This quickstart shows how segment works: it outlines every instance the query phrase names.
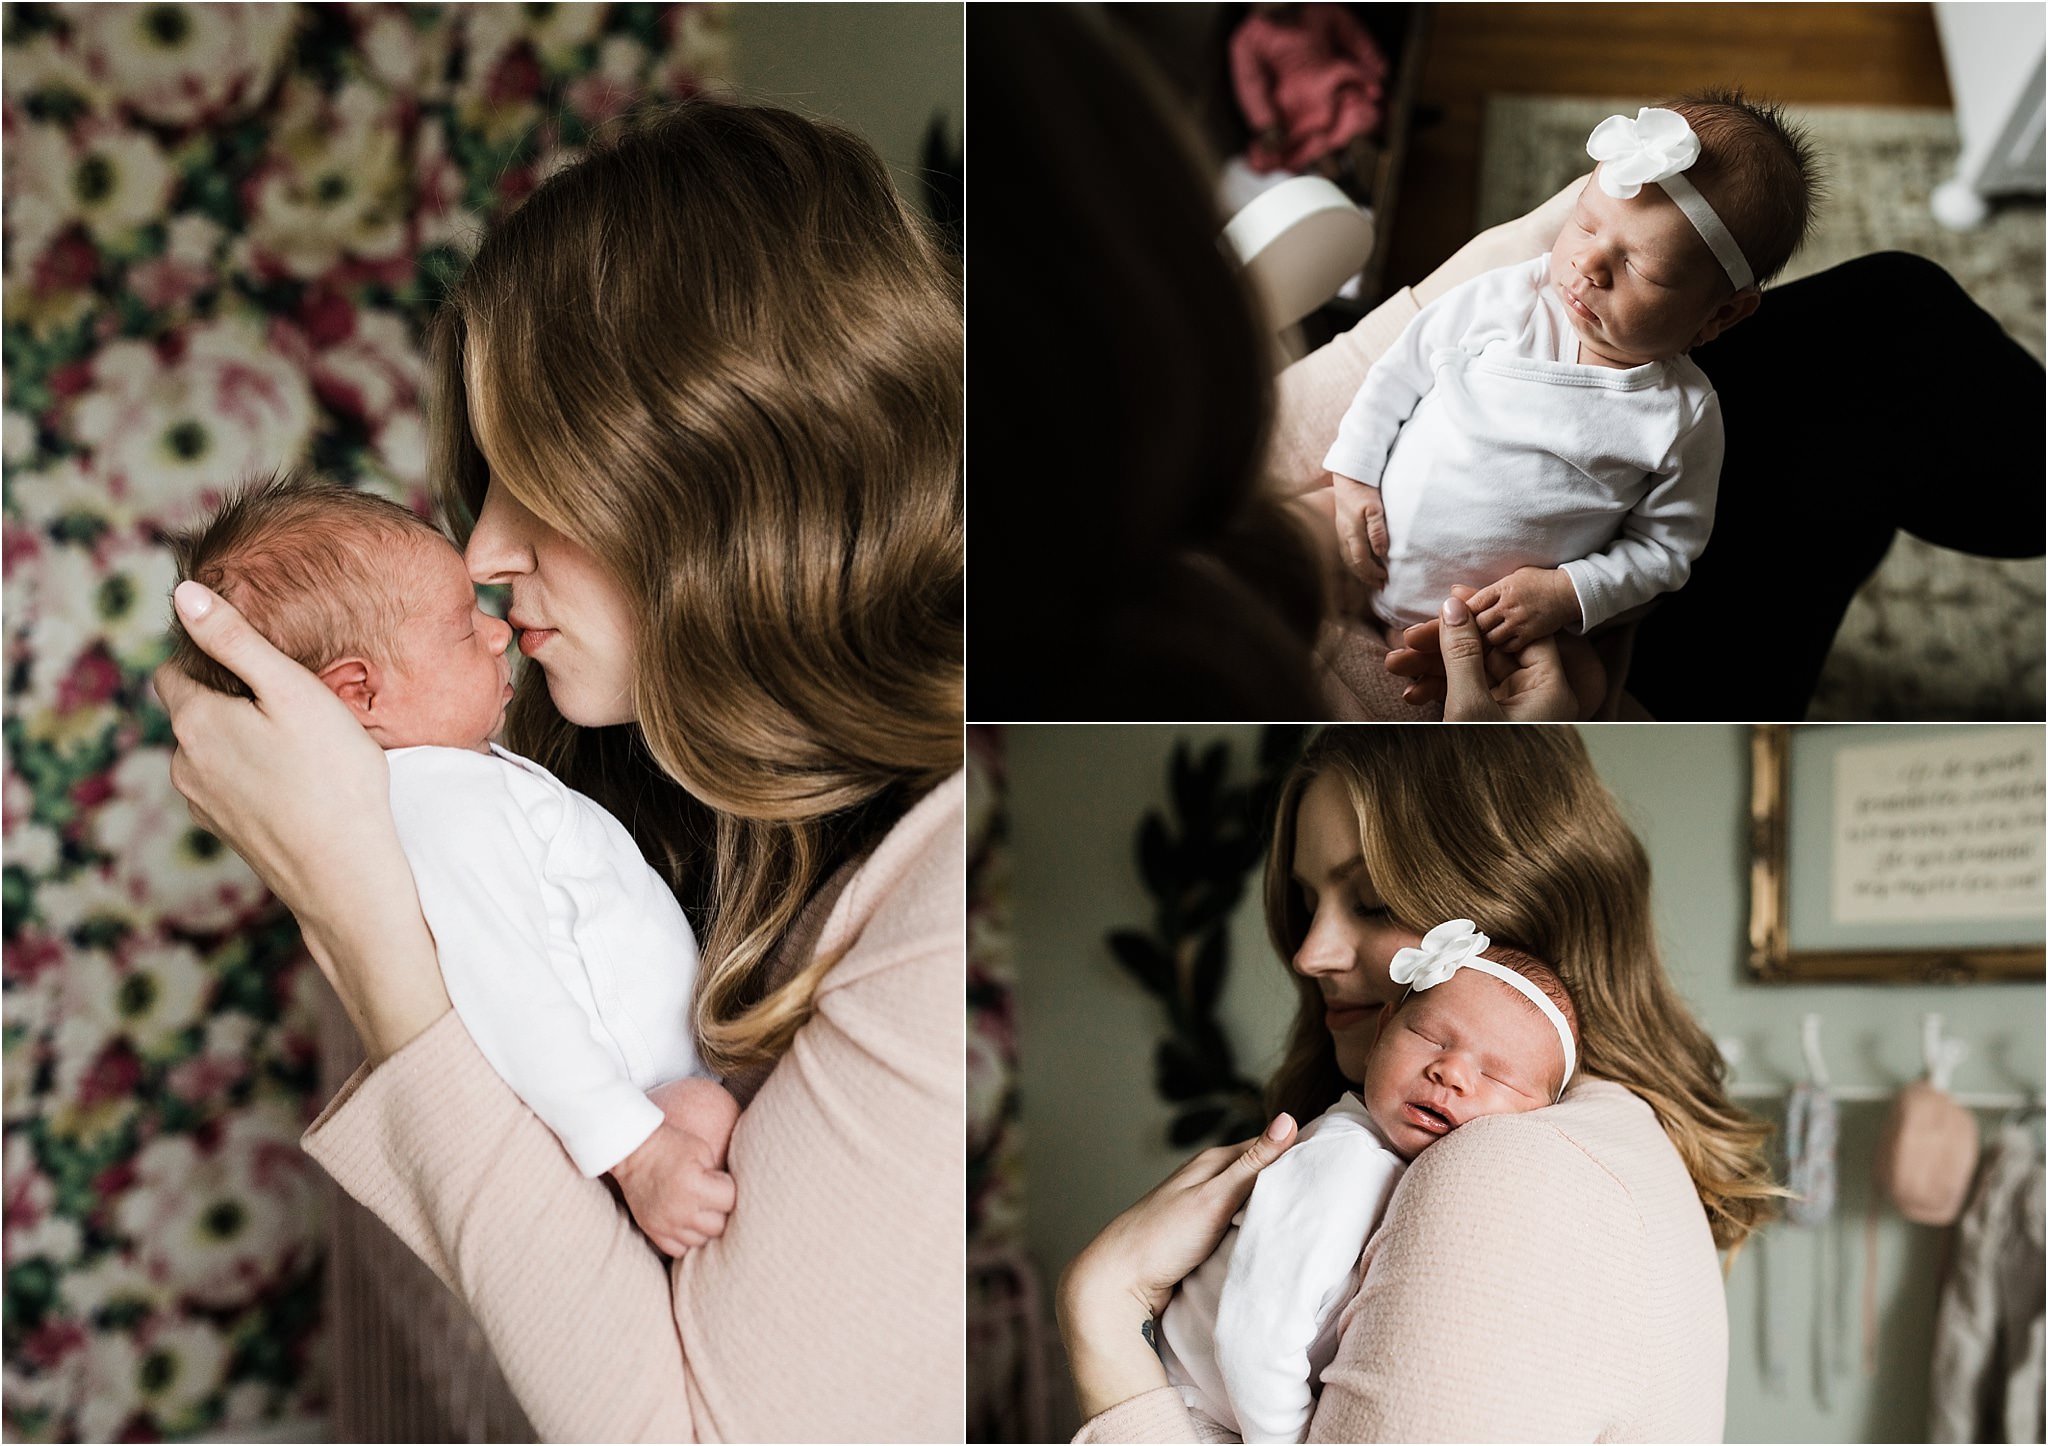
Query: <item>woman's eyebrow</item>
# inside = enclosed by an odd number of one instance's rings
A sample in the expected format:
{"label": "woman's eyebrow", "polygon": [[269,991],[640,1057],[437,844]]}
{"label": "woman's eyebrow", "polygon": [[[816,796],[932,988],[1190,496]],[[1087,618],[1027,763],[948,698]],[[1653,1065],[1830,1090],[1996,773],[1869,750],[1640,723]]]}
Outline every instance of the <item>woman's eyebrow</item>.
{"label": "woman's eyebrow", "polygon": [[1364,867],[1362,854],[1353,856],[1347,860],[1333,867],[1329,872],[1329,881],[1338,883],[1348,882],[1353,876],[1362,872]]}

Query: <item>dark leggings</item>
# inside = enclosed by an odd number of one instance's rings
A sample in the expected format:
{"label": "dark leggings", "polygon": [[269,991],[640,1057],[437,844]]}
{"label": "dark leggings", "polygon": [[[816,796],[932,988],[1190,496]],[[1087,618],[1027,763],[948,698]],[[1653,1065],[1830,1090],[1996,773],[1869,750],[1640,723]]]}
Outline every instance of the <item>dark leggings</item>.
{"label": "dark leggings", "polygon": [[1663,601],[1640,626],[1627,686],[1657,719],[1797,720],[1803,716],[1835,633],[1857,589],[1874,571],[1900,528],[1942,547],[1995,558],[2040,556],[2044,530],[2043,369],[1935,263],[1895,251],[1863,257],[1767,293],[1758,314],[1691,355],[1716,385],[1728,441],[1712,538],[1683,590]]}

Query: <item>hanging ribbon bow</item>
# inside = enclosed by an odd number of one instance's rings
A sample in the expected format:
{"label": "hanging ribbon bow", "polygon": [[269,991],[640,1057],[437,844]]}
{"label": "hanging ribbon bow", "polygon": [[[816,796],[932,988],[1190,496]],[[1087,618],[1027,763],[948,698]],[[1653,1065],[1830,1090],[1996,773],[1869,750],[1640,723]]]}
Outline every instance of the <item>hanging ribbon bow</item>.
{"label": "hanging ribbon bow", "polygon": [[1390,971],[1393,982],[1421,990],[1426,990],[1446,980],[1489,947],[1490,939],[1478,931],[1470,919],[1454,919],[1434,927],[1425,935],[1419,948],[1402,948],[1394,955]]}
{"label": "hanging ribbon bow", "polygon": [[1619,115],[1609,117],[1596,127],[1587,141],[1587,154],[1601,163],[1599,179],[1602,190],[1615,199],[1636,198],[1643,184],[1661,182],[1689,168],[1700,155],[1700,141],[1684,118],[1672,110],[1644,107],[1634,121]]}

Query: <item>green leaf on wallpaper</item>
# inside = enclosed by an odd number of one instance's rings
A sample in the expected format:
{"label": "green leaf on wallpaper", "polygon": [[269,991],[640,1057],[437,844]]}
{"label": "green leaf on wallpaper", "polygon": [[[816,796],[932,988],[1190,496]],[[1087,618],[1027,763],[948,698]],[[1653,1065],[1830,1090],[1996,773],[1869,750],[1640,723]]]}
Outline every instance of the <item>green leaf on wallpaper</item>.
{"label": "green leaf on wallpaper", "polygon": [[238,182],[241,177],[209,164],[187,169],[184,190],[185,209],[210,219],[230,230],[238,231],[242,228],[243,218]]}
{"label": "green leaf on wallpaper", "polygon": [[48,4],[34,3],[9,4],[0,10],[0,40],[9,46],[24,44],[39,34],[63,29],[56,7]]}
{"label": "green leaf on wallpaper", "polygon": [[268,1022],[275,1022],[280,1012],[278,1002],[269,986],[266,972],[257,968],[242,965],[224,970],[214,1004],[215,1011],[237,1010]]}
{"label": "green leaf on wallpaper", "polygon": [[627,3],[613,5],[611,23],[613,31],[637,39],[652,52],[659,53],[664,47],[662,20],[663,6],[649,3]]}
{"label": "green leaf on wallpaper", "polygon": [[454,247],[443,245],[424,251],[418,260],[415,276],[402,299],[415,306],[428,310],[435,309],[445,300],[467,265],[467,256]]}
{"label": "green leaf on wallpaper", "polygon": [[49,1262],[40,1258],[32,1258],[7,1265],[4,1276],[4,1293],[6,1320],[11,1334],[16,1329],[31,1331],[40,1324],[57,1298],[57,1272]]}
{"label": "green leaf on wallpaper", "polygon": [[135,931],[132,921],[115,915],[97,915],[89,917],[72,928],[69,934],[70,939],[81,948],[113,951]]}
{"label": "green leaf on wallpaper", "polygon": [[137,338],[152,338],[161,328],[161,314],[146,304],[135,292],[123,290],[115,301],[120,335]]}
{"label": "green leaf on wallpaper", "polygon": [[62,514],[47,529],[49,536],[61,543],[87,548],[94,547],[111,526],[104,517],[87,511]]}
{"label": "green leaf on wallpaper", "polygon": [[4,909],[4,936],[10,940],[15,936],[20,919],[28,914],[33,898],[33,887],[25,870],[14,864],[8,864],[0,873],[0,909]]}

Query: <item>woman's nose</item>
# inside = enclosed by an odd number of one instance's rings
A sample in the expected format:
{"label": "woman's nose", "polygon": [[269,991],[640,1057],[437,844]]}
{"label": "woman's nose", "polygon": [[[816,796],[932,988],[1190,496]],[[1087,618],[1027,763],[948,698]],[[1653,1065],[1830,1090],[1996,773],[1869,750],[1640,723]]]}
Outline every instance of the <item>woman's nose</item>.
{"label": "woman's nose", "polygon": [[1319,912],[1312,921],[1308,932],[1292,961],[1294,970],[1305,977],[1313,977],[1344,972],[1355,966],[1355,956],[1348,942],[1334,923]]}
{"label": "woman's nose", "polygon": [[531,547],[513,524],[512,509],[499,488],[494,486],[489,489],[464,553],[464,560],[472,581],[479,585],[503,584],[533,571],[534,555]]}

